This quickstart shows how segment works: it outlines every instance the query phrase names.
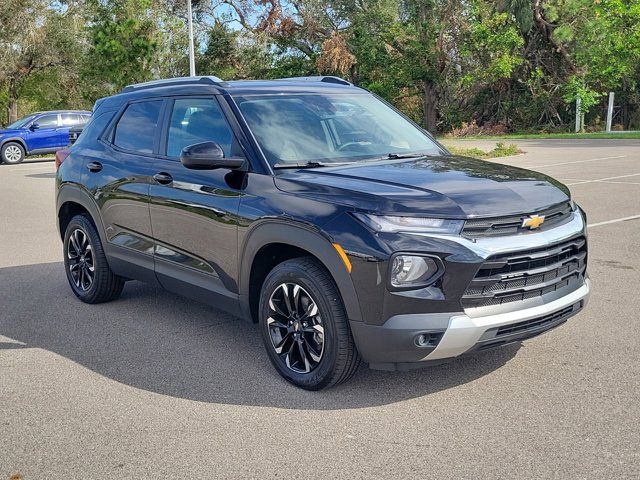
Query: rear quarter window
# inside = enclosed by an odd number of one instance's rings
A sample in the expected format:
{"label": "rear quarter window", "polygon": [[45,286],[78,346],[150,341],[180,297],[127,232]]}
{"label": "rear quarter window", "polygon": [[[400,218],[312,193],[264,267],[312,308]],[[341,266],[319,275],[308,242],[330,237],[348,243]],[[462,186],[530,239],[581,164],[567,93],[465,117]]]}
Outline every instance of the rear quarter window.
{"label": "rear quarter window", "polygon": [[156,132],[158,125],[162,104],[162,100],[153,100],[133,103],[128,106],[116,124],[113,141],[114,145],[125,150],[141,153],[153,153],[154,141]]}
{"label": "rear quarter window", "polygon": [[97,112],[90,118],[88,123],[83,127],[82,132],[73,146],[74,147],[90,146],[93,141],[94,143],[105,130],[113,118],[117,114],[117,110],[101,110]]}

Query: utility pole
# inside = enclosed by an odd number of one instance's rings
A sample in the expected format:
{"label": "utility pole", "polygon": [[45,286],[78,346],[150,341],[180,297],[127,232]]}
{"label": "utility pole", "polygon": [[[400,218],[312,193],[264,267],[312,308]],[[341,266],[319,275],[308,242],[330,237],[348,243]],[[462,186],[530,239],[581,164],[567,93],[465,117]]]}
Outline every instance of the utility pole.
{"label": "utility pole", "polygon": [[195,63],[194,40],[193,30],[192,13],[192,9],[191,0],[187,0],[188,12],[188,20],[189,42],[189,58],[190,72],[190,76],[194,77],[196,75],[195,68]]}
{"label": "utility pole", "polygon": [[607,114],[606,131],[607,133],[611,132],[614,104],[614,92],[609,92],[609,98]]}

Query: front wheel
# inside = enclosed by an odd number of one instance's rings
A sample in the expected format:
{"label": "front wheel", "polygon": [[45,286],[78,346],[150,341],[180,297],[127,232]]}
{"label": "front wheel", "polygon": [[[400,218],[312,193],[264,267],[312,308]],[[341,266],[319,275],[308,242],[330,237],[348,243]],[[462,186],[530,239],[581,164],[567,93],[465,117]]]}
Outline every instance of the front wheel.
{"label": "front wheel", "polygon": [[8,142],[1,146],[3,147],[0,150],[0,158],[4,163],[9,164],[16,164],[20,163],[24,160],[25,156],[25,151],[23,147],[19,143],[13,142]]}
{"label": "front wheel", "polygon": [[272,363],[284,378],[295,385],[308,390],[318,390],[338,384],[350,378],[356,371],[360,363],[360,357],[355,346],[342,300],[330,274],[318,261],[309,256],[286,261],[276,266],[267,277],[263,285],[260,298],[259,321],[266,349]]}

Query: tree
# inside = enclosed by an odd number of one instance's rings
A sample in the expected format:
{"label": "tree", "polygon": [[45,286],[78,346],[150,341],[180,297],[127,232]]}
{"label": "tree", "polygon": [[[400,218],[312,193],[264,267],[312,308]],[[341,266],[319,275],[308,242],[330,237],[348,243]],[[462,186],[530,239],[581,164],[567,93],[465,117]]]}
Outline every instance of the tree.
{"label": "tree", "polygon": [[84,73],[86,81],[90,86],[86,93],[93,97],[100,95],[112,94],[129,84],[150,80],[154,75],[154,65],[152,61],[158,47],[158,38],[157,29],[154,19],[151,0],[90,0],[91,13],[89,26],[90,46],[85,60]]}
{"label": "tree", "polygon": [[7,118],[10,123],[18,118],[18,105],[21,89],[39,77],[44,83],[55,78],[63,78],[66,73],[73,72],[78,50],[77,34],[79,27],[74,17],[74,5],[68,5],[64,8],[53,8],[43,0],[9,0],[6,6],[0,9],[0,82],[7,90]]}

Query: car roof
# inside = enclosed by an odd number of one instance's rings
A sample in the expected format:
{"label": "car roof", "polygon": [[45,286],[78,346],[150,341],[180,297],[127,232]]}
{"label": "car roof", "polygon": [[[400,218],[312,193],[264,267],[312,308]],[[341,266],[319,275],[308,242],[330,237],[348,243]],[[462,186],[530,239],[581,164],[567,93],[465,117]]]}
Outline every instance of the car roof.
{"label": "car roof", "polygon": [[225,81],[213,76],[203,76],[199,77],[182,77],[159,80],[126,86],[116,97],[124,96],[131,97],[149,97],[186,94],[209,93],[240,95],[280,93],[326,93],[330,92],[339,93],[362,93],[366,91],[338,77],[327,76],[297,77],[269,80],[241,80]]}
{"label": "car roof", "polygon": [[34,112],[25,116],[29,116],[45,114],[60,114],[67,113],[86,114],[91,115],[91,111],[81,110],[53,110],[49,111],[42,111]]}

